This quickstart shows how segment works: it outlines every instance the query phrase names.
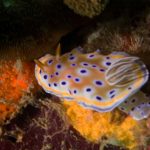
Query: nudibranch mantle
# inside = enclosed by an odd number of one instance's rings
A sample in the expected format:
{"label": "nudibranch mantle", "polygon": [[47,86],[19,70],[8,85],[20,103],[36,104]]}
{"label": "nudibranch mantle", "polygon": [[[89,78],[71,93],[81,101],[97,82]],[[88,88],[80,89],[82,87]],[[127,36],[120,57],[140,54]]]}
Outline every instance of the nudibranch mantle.
{"label": "nudibranch mantle", "polygon": [[147,99],[143,99],[144,95],[142,95],[137,104],[135,105],[141,105],[143,102],[145,107],[141,107],[147,110],[145,114],[141,115],[137,114],[135,110],[133,112],[133,108],[137,109],[139,107],[132,105],[133,107],[129,109],[128,106],[123,103],[129,99],[129,104],[132,100],[132,97],[136,95],[142,86],[146,83],[148,79],[149,73],[146,67],[141,60],[137,57],[130,56],[129,54],[122,52],[114,52],[108,55],[103,55],[96,51],[92,53],[85,54],[81,53],[80,48],[75,48],[70,52],[63,55],[58,58],[49,54],[47,54],[39,59],[37,64],[35,67],[35,76],[40,86],[47,92],[55,95],[65,100],[76,101],[78,104],[87,109],[90,109],[101,112],[107,112],[112,110],[117,107],[134,117],[134,119],[139,120],[145,118],[145,116],[150,114],[149,108],[149,104]]}

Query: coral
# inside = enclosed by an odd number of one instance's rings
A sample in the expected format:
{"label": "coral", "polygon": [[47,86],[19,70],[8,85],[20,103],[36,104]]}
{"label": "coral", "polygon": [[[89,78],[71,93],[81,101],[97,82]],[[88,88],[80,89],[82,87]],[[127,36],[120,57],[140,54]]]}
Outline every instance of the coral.
{"label": "coral", "polygon": [[4,124],[2,123],[7,122],[20,110],[20,108],[28,103],[29,103],[29,101],[25,95],[27,95],[24,93],[28,93],[30,88],[31,88],[31,84],[33,79],[33,72],[31,75],[31,67],[25,63],[24,63],[20,60],[16,60],[18,61],[1,61],[0,66],[0,109],[0,124]]}
{"label": "coral", "polygon": [[91,18],[100,14],[103,10],[105,6],[108,1],[109,0],[64,0],[64,3],[70,8],[74,10],[74,12],[83,16],[86,16]]}
{"label": "coral", "polygon": [[[120,29],[117,29],[113,31],[112,32],[110,28],[109,30],[109,25],[105,27],[103,26],[101,26],[98,30],[94,32],[90,35],[89,36],[87,40],[87,46],[86,44],[87,49],[91,49],[92,44],[93,45],[98,46],[100,42],[102,44],[100,45],[101,49],[104,49],[110,51],[108,52],[117,51],[124,51],[128,53],[133,54],[143,53],[144,51],[144,49],[142,47],[143,39],[144,41],[143,36],[142,36],[138,33],[134,31],[133,31],[126,33],[121,32]],[[107,37],[104,35],[108,35]],[[111,50],[110,48],[111,46]]]}
{"label": "coral", "polygon": [[72,150],[99,150],[99,144],[95,144],[91,142],[86,141],[82,136],[80,136],[78,132],[71,127],[68,119],[61,105],[55,102],[54,103],[52,99],[43,98],[39,98],[41,99],[36,99],[36,107],[28,105],[24,110],[22,114],[21,114],[11,121],[11,123],[5,126],[4,129],[2,137],[0,141],[0,144],[1,150],[35,150]]}
{"label": "coral", "polygon": [[128,116],[122,118],[122,113],[118,111],[104,113],[94,112],[90,110],[87,110],[81,107],[74,102],[64,102],[66,109],[66,113],[70,119],[71,122],[73,126],[76,130],[80,132],[80,134],[86,138],[90,141],[95,142],[102,142],[103,137],[106,137],[107,141],[107,143],[121,146],[134,150],[134,148],[138,145],[137,136],[134,136],[135,132],[140,134],[141,132],[140,127],[137,122]]}

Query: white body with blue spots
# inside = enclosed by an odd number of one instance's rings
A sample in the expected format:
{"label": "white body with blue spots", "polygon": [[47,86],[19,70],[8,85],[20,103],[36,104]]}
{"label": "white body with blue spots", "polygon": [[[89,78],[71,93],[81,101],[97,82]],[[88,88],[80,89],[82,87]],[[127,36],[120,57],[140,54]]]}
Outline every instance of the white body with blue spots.
{"label": "white body with blue spots", "polygon": [[[132,96],[136,94],[143,85],[147,82],[148,78],[148,71],[145,65],[140,61],[138,57],[129,56],[128,54],[119,52],[115,52],[108,55],[101,55],[97,52],[85,54],[82,54],[78,49],[74,49],[73,51],[62,56],[58,59],[54,56],[48,54],[38,60],[43,64],[42,68],[36,65],[35,70],[35,75],[38,82],[43,88],[47,92],[56,95],[65,100],[76,101],[77,103],[85,108],[90,109],[101,112],[105,112],[110,111],[119,106],[120,109],[132,115],[134,119],[143,119],[147,115],[149,115],[149,110],[150,108],[148,104],[149,99],[142,99],[138,98],[138,103],[133,104],[132,108],[128,109],[128,105],[119,105],[125,101],[125,100],[132,99]],[[139,116],[138,111],[135,105],[141,105],[144,101],[145,105],[140,108],[144,113],[141,112]],[[145,96],[139,95],[143,98]],[[133,112],[133,108],[135,108]]]}

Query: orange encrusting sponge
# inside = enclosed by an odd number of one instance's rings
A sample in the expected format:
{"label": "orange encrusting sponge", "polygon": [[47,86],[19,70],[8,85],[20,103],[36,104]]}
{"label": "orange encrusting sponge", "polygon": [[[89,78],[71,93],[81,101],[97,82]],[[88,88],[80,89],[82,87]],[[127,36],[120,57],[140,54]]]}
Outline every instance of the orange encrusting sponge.
{"label": "orange encrusting sponge", "polygon": [[7,104],[0,103],[0,124],[1,124],[5,123],[3,122],[8,120],[5,119],[10,119],[11,116],[12,118],[15,113],[13,112],[16,112],[17,109],[15,105]]}
{"label": "orange encrusting sponge", "polygon": [[16,114],[21,106],[20,105],[21,103],[21,99],[23,95],[28,89],[31,82],[32,82],[33,72],[30,71],[33,70],[30,66],[32,66],[31,64],[29,65],[20,61],[19,62],[15,61],[1,61],[0,64],[0,123],[7,120],[7,119],[12,118],[13,115]]}
{"label": "orange encrusting sponge", "polygon": [[68,116],[73,127],[83,136],[90,141],[94,142],[98,142],[103,138],[101,137],[106,137],[109,139],[115,138],[116,139],[120,142],[118,143],[122,143],[121,145],[126,147],[130,149],[134,149],[138,143],[137,142],[136,138],[134,135],[134,130],[136,129],[137,132],[140,132],[139,127],[137,122],[130,117],[128,115],[122,122],[118,124],[119,120],[113,121],[111,121],[113,116],[115,115],[118,119],[121,118],[121,115],[119,111],[116,111],[115,114],[112,112],[107,112],[103,113],[97,112],[90,110],[85,109],[77,104],[76,102],[70,102],[64,101],[63,103],[65,107],[66,111],[66,113]]}

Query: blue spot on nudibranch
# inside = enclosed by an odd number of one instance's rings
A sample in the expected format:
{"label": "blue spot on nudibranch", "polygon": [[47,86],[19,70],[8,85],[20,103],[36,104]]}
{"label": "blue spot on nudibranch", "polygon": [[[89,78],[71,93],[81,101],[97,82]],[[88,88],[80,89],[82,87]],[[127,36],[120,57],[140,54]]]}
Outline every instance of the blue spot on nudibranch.
{"label": "blue spot on nudibranch", "polygon": [[71,78],[71,75],[67,75],[67,78]]}
{"label": "blue spot on nudibranch", "polygon": [[71,56],[70,58],[69,56],[69,60],[74,60],[75,58],[75,56]]}
{"label": "blue spot on nudibranch", "polygon": [[59,73],[57,72],[54,74],[59,75]]}
{"label": "blue spot on nudibranch", "polygon": [[57,83],[54,83],[54,86],[57,86]]}
{"label": "blue spot on nudibranch", "polygon": [[83,63],[83,66],[88,66],[88,63]]}
{"label": "blue spot on nudibranch", "polygon": [[80,68],[78,71],[79,76],[80,75],[84,75],[82,76],[87,75],[89,74],[89,70],[88,69]]}
{"label": "blue spot on nudibranch", "polygon": [[64,81],[61,82],[62,85],[66,85],[66,82]]}
{"label": "blue spot on nudibranch", "polygon": [[57,85],[57,83],[54,83],[55,88]]}
{"label": "blue spot on nudibranch", "polygon": [[102,100],[103,99],[99,96],[96,96],[97,101],[98,100]]}
{"label": "blue spot on nudibranch", "polygon": [[76,66],[76,64],[71,64],[72,66]]}
{"label": "blue spot on nudibranch", "polygon": [[49,82],[48,86],[51,87],[51,84]]}
{"label": "blue spot on nudibranch", "polygon": [[115,97],[115,95],[113,95],[110,97],[111,99]]}
{"label": "blue spot on nudibranch", "polygon": [[62,66],[59,64],[57,66],[58,69],[61,69]]}
{"label": "blue spot on nudibranch", "polygon": [[114,90],[113,90],[108,93],[111,94],[112,94],[116,91]]}
{"label": "blue spot on nudibranch", "polygon": [[75,95],[77,92],[77,90],[72,91],[74,92]]}
{"label": "blue spot on nudibranch", "polygon": [[91,88],[87,88],[86,90],[87,92],[91,92],[93,90]]}
{"label": "blue spot on nudibranch", "polygon": [[55,75],[50,75],[51,78],[55,77],[53,76]]}
{"label": "blue spot on nudibranch", "polygon": [[93,69],[94,68],[98,67],[96,65],[92,65]]}
{"label": "blue spot on nudibranch", "polygon": [[106,62],[106,65],[109,66],[111,65],[111,62]]}
{"label": "blue spot on nudibranch", "polygon": [[76,83],[77,82],[80,82],[80,79],[79,78],[75,78]]}
{"label": "blue spot on nudibranch", "polygon": [[41,68],[39,72],[41,74],[42,73]]}
{"label": "blue spot on nudibranch", "polygon": [[95,81],[95,84],[99,86],[102,86],[103,85],[102,81],[98,80],[99,81]]}
{"label": "blue spot on nudibranch", "polygon": [[49,66],[53,61],[54,60],[49,60],[48,63]]}
{"label": "blue spot on nudibranch", "polygon": [[88,56],[88,58],[92,58],[96,55],[92,54],[91,54]]}
{"label": "blue spot on nudibranch", "polygon": [[107,56],[106,59],[110,59],[111,58]]}
{"label": "blue spot on nudibranch", "polygon": [[44,79],[47,79],[47,75],[44,75]]}
{"label": "blue spot on nudibranch", "polygon": [[115,97],[115,90],[112,90],[109,92],[110,96],[111,99]]}
{"label": "blue spot on nudibranch", "polygon": [[83,69],[79,71],[81,72],[80,73],[84,74],[84,73],[88,72],[87,71]]}
{"label": "blue spot on nudibranch", "polygon": [[98,70],[101,72],[105,72],[105,70],[103,69]]}

